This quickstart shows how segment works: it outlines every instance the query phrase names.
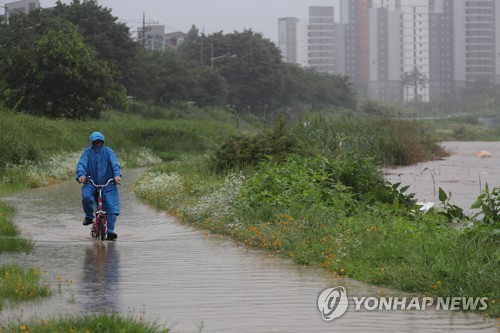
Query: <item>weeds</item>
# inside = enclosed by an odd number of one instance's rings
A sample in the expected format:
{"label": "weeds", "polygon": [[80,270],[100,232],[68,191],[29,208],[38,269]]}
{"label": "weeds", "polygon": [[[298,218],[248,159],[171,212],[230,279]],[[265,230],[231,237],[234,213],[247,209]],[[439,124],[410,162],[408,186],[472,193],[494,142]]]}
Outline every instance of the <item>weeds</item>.
{"label": "weeds", "polygon": [[25,321],[20,320],[16,323],[10,325],[0,324],[0,333],[15,332],[39,332],[41,333],[64,332],[87,333],[85,332],[116,333],[168,333],[170,330],[155,323],[146,323],[142,317],[136,318],[130,315],[124,317],[117,314],[108,314],[105,313],[101,314],[80,316],[75,318],[54,318]]}
{"label": "weeds", "polygon": [[16,303],[22,301],[50,295],[50,286],[46,283],[41,282],[40,277],[40,270],[33,268],[24,268],[13,265],[0,267],[0,300],[2,300],[0,306],[4,305],[3,303],[7,300]]}
{"label": "weeds", "polygon": [[9,252],[27,252],[31,251],[33,246],[33,242],[29,240],[23,239],[19,237],[19,231],[17,227],[13,222],[13,219],[15,211],[14,208],[6,204],[7,203],[0,202],[0,253]]}

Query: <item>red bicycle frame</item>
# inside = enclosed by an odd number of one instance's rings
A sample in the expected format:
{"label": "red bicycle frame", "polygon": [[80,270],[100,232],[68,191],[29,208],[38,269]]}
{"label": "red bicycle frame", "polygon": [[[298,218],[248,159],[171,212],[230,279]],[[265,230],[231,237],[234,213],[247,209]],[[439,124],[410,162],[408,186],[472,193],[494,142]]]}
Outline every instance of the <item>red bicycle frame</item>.
{"label": "red bicycle frame", "polygon": [[106,239],[107,229],[107,220],[106,213],[103,209],[103,202],[102,191],[104,187],[109,186],[110,182],[114,182],[114,179],[110,179],[103,185],[98,185],[93,182],[89,175],[86,180],[86,183],[91,183],[97,190],[97,209],[95,212],[95,220],[91,230],[91,234],[92,238],[104,240]]}

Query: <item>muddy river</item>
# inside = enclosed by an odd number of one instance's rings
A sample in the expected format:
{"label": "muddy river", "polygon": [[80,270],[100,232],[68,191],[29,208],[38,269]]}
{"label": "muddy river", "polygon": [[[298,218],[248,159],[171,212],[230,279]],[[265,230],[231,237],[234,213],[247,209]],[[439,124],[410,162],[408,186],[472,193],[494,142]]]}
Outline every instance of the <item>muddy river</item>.
{"label": "muddy river", "polygon": [[[261,251],[238,246],[232,241],[185,225],[163,212],[157,211],[139,202],[128,187],[138,174],[139,170],[130,170],[125,173],[121,190],[122,214],[119,218],[116,230],[119,236],[118,242],[103,242],[90,240],[89,227],[81,226],[80,186],[72,181],[30,191],[2,199],[16,206],[18,210],[16,221],[23,234],[37,242],[31,254],[0,255],[0,264],[15,262],[40,268],[52,286],[53,296],[43,300],[0,311],[0,322],[21,318],[49,319],[60,316],[111,311],[143,318],[170,327],[173,332],[296,332],[469,332],[475,331],[499,332],[496,322],[471,312],[426,310],[394,311],[355,311],[352,301],[344,315],[331,321],[323,320],[317,304],[318,297],[325,288],[343,286],[350,297],[407,296],[400,292],[366,284],[345,278],[336,278],[320,270],[297,266],[290,261],[268,255]],[[436,185],[453,192],[453,198],[459,203],[471,202],[479,190],[479,174],[483,183],[500,184],[498,168],[500,156],[500,145],[487,143],[446,143],[446,147],[456,153],[448,159],[391,171],[387,177],[407,182],[422,200],[434,201],[432,179],[428,171],[422,172],[426,167],[432,170]],[[490,159],[478,159],[474,154],[479,149],[489,149],[493,155]]]}

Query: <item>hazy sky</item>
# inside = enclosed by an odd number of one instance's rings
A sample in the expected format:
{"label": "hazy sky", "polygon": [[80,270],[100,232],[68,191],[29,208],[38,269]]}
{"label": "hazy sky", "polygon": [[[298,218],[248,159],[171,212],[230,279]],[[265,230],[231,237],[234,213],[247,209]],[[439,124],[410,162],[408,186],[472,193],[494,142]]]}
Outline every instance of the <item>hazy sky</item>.
{"label": "hazy sky", "polygon": [[[338,0],[167,0],[98,0],[99,5],[113,9],[111,13],[135,31],[142,23],[144,13],[146,22],[153,21],[166,26],[166,32],[179,31],[187,32],[193,24],[200,30],[208,34],[220,31],[228,33],[245,29],[251,29],[255,32],[261,33],[266,37],[277,43],[278,19],[282,17],[296,17],[307,22],[308,6],[334,6],[337,14],[339,10]],[[39,0],[42,8],[54,6],[56,0]],[[70,0],[61,2],[70,4]]]}

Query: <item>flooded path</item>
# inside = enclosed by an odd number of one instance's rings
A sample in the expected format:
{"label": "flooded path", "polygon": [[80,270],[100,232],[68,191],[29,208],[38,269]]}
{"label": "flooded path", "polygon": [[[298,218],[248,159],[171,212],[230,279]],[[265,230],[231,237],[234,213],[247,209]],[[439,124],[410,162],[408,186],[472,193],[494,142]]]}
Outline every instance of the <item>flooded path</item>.
{"label": "flooded path", "polygon": [[15,205],[18,210],[16,221],[23,233],[37,242],[32,254],[0,255],[0,264],[15,262],[41,268],[52,285],[53,296],[41,301],[22,305],[14,309],[0,311],[0,322],[20,318],[46,319],[55,316],[115,311],[125,315],[130,314],[166,325],[174,332],[265,332],[453,332],[498,332],[495,320],[486,320],[477,314],[452,311],[353,311],[353,303],[343,316],[329,322],[323,321],[317,307],[317,297],[326,287],[345,286],[349,296],[405,296],[403,293],[342,278],[335,278],[320,270],[297,266],[290,261],[270,256],[260,251],[238,246],[230,240],[201,231],[180,223],[163,212],[159,212],[138,202],[129,188],[130,183],[138,174],[138,170],[129,170],[125,175],[121,189],[122,213],[117,223],[118,242],[101,242],[90,240],[89,227],[81,226],[80,187],[72,181],[1,199]]}

